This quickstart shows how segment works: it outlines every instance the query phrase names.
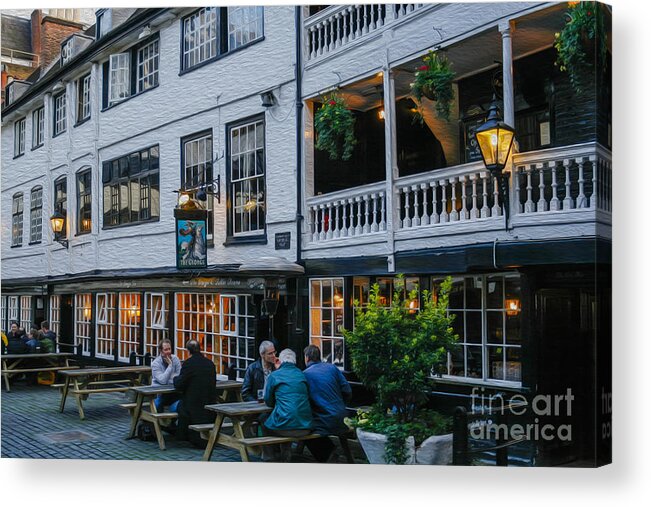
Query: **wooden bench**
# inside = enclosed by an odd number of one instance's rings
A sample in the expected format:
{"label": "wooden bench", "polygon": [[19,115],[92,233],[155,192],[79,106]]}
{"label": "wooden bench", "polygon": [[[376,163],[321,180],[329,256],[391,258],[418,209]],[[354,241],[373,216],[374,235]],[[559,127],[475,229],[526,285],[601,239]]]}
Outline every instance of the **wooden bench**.
{"label": "wooden bench", "polygon": [[[28,353],[26,354],[6,354],[2,355],[2,375],[5,381],[6,390],[10,393],[10,378],[16,375],[27,373],[47,372],[51,371],[56,372],[67,370],[75,370],[80,368],[69,364],[70,359],[75,356],[73,353]],[[44,364],[38,366],[30,365],[23,367],[19,367],[23,361],[36,362],[40,361]]]}
{"label": "wooden bench", "polygon": [[[178,419],[178,413],[174,412],[157,412],[154,404],[152,402],[148,410],[141,410],[139,416],[139,420],[148,422],[153,425],[160,450],[166,450],[165,440],[162,434],[162,429]],[[134,417],[136,409],[138,408],[138,403],[132,402],[134,403],[127,403],[119,404],[120,407],[128,410],[132,418]]]}

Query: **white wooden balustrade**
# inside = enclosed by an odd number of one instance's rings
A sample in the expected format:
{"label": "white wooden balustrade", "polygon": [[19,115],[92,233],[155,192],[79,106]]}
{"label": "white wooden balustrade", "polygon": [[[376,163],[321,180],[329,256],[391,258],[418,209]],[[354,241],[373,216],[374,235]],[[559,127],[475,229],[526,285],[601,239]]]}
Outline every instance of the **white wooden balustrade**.
{"label": "white wooden balustrade", "polygon": [[607,212],[612,212],[612,165],[611,154],[600,146],[592,144],[549,149],[514,155],[514,173],[513,184],[515,200],[514,213],[545,213],[578,209],[597,209]]}
{"label": "white wooden balustrade", "polygon": [[383,182],[347,190],[320,196],[313,197],[307,200],[308,215],[308,224],[312,242],[341,238],[348,238],[386,231],[386,210],[385,187]]}
{"label": "white wooden balustrade", "polygon": [[427,4],[359,4],[334,6],[307,18],[304,25],[306,52],[306,60],[309,61],[328,54],[377,30],[394,21],[402,18],[421,8]]}

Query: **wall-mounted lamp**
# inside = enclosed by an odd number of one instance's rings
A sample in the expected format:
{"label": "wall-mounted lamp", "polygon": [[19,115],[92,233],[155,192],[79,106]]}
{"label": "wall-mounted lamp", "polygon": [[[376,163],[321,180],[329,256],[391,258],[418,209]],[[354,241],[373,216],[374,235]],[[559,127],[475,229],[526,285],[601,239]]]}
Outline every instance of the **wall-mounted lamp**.
{"label": "wall-mounted lamp", "polygon": [[514,316],[518,315],[521,309],[520,300],[518,299],[505,299],[506,315],[509,316]]}
{"label": "wall-mounted lamp", "polygon": [[378,118],[383,121],[385,118],[385,114],[384,109],[380,109],[378,112]]}
{"label": "wall-mounted lamp", "polygon": [[69,243],[67,239],[65,239],[65,216],[58,211],[55,211],[53,215],[50,217],[51,227],[54,234],[54,240],[67,248],[69,247]]}
{"label": "wall-mounted lamp", "polygon": [[273,107],[276,103],[276,99],[272,91],[268,91],[260,94],[262,106],[266,108]]}
{"label": "wall-mounted lamp", "polygon": [[196,199],[203,202],[207,200],[207,195],[215,195],[219,204],[221,201],[221,182],[220,175],[216,175],[218,176],[212,181],[208,183],[199,186],[196,193]]}

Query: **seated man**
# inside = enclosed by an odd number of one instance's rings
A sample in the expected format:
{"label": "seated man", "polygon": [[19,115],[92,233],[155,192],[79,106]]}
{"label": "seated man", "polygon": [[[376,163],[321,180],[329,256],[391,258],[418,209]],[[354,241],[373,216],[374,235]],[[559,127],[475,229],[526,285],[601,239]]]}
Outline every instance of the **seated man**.
{"label": "seated man", "polygon": [[214,363],[201,354],[200,346],[197,340],[191,339],[186,344],[186,348],[191,355],[183,364],[179,375],[173,379],[173,384],[181,394],[181,400],[177,407],[179,415],[178,422],[177,439],[189,439],[196,447],[205,447],[205,442],[202,441],[197,433],[188,431],[188,425],[214,422],[215,416],[204,408],[206,404],[215,404],[217,399],[216,380],[216,371]]}
{"label": "seated man", "polygon": [[350,400],[352,393],[352,389],[340,370],[333,364],[321,362],[321,353],[319,348],[313,345],[309,345],[304,350],[306,368],[303,372],[308,384],[310,401],[314,420],[314,432],[324,436],[323,438],[307,441],[306,445],[310,451],[319,462],[327,462],[335,447],[326,435],[333,435],[338,436],[346,433],[348,429],[343,421],[346,414],[345,402]]}
{"label": "seated man", "polygon": [[10,330],[7,334],[7,345],[5,348],[5,353],[12,354],[21,354],[29,352],[29,348],[27,345],[27,341],[26,337],[23,332],[21,332],[16,321],[11,323]]}
{"label": "seated man", "polygon": [[[180,360],[176,356],[172,354],[171,341],[168,339],[164,339],[159,342],[158,347],[159,355],[151,362],[152,374],[152,386],[173,386],[173,380],[181,373],[181,365]],[[157,396],[154,402],[156,407],[159,412],[163,410],[165,406],[169,406],[168,411],[173,412],[177,412],[177,407],[180,397],[178,393],[166,393]]]}
{"label": "seated man", "polygon": [[[304,375],[296,366],[296,354],[290,349],[284,349],[279,356],[279,365],[275,371],[268,376],[264,397],[266,405],[274,409],[263,422],[262,429],[264,434],[292,437],[301,437],[311,433],[312,423],[312,415],[309,400],[307,382]],[[291,457],[290,446],[283,445],[282,450],[283,461],[289,461]]]}
{"label": "seated man", "polygon": [[56,352],[56,340],[57,342],[56,334],[50,328],[48,320],[41,322],[41,331],[43,335],[43,339],[41,341],[45,352]]}
{"label": "seated man", "polygon": [[246,370],[242,386],[242,399],[245,401],[256,401],[258,398],[258,392],[264,389],[265,383],[269,375],[274,371],[276,360],[274,344],[270,341],[263,341],[259,347],[260,358],[251,364]]}

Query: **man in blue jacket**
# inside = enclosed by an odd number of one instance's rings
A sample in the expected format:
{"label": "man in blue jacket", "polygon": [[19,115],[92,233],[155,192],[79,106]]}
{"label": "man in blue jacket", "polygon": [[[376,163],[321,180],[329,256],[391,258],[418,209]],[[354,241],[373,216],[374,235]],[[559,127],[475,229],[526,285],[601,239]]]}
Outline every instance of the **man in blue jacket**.
{"label": "man in blue jacket", "polygon": [[307,441],[306,445],[310,451],[319,462],[327,462],[335,447],[327,436],[332,435],[337,436],[342,435],[349,430],[342,420],[347,416],[345,402],[350,400],[352,393],[351,387],[340,370],[333,364],[321,362],[321,353],[319,348],[313,345],[309,345],[304,350],[306,368],[303,372],[308,383],[310,400],[314,421],[314,432],[323,436],[323,438]]}

